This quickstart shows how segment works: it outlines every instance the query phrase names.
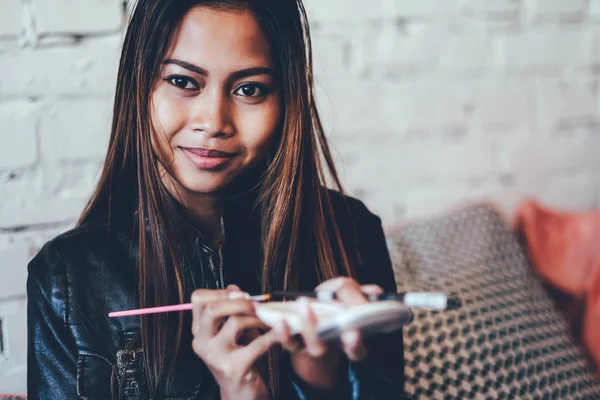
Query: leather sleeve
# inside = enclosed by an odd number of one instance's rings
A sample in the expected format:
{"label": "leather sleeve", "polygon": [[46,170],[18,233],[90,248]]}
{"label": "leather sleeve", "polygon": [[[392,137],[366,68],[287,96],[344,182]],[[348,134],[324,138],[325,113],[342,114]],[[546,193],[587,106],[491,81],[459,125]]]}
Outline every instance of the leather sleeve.
{"label": "leather sleeve", "polygon": [[[360,362],[349,363],[347,360],[340,365],[341,380],[336,393],[324,393],[315,391],[305,385],[298,379],[293,380],[296,398],[300,400],[316,399],[378,400],[401,399],[411,400],[404,392],[404,355],[402,330],[387,334],[374,336],[365,340],[368,350],[368,355],[366,359]],[[352,199],[350,204],[360,257],[360,265],[357,279],[363,284],[377,284],[387,292],[397,292],[397,287],[387,244],[382,225],[381,219],[369,211],[362,202]],[[349,231],[347,220],[343,229]]]}
{"label": "leather sleeve", "polygon": [[47,244],[29,264],[27,281],[28,311],[27,319],[28,327],[28,351],[27,386],[29,399],[51,400],[58,399],[71,399],[78,398],[77,391],[77,359],[75,342],[68,325],[68,288],[65,268],[57,252],[51,245]]}
{"label": "leather sleeve", "polygon": [[[374,336],[365,340],[368,350],[368,356],[364,361],[349,364],[350,383],[353,400],[376,400],[403,398],[404,388],[404,354],[402,329],[392,333]],[[363,225],[359,227],[359,233],[361,253],[361,267],[359,279],[362,284],[376,283],[386,292],[397,292],[397,287],[391,261],[390,256],[380,218],[372,214],[365,208],[366,215]]]}

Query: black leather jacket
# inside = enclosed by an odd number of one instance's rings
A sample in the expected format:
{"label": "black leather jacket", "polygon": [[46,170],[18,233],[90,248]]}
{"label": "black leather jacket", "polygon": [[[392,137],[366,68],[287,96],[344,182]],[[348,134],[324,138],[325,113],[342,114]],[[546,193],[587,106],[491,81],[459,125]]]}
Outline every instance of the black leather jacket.
{"label": "black leather jacket", "polygon": [[[58,400],[63,399],[111,399],[111,382],[118,386],[119,397],[126,399],[147,399],[143,385],[143,353],[130,343],[139,331],[139,318],[107,318],[107,312],[137,307],[136,259],[137,255],[135,214],[129,213],[130,217],[108,227],[105,219],[100,218],[86,223],[49,241],[30,263],[27,286],[28,298],[28,395],[30,399]],[[368,399],[401,399],[404,382],[402,333],[398,332],[368,340],[369,355],[364,362],[341,365],[342,378],[339,393],[327,398]],[[395,291],[395,280],[380,220],[359,201],[332,192],[335,213],[346,244],[357,251],[359,280],[364,283],[377,283],[387,291]],[[258,236],[247,216],[246,209],[238,205],[225,210],[225,232],[224,267],[226,284],[234,283],[250,293],[260,293]],[[219,390],[211,374],[192,350],[190,329],[185,329],[183,343],[174,371],[167,380],[164,391],[166,399],[220,399]],[[216,287],[211,274],[204,276],[202,265],[206,262],[211,250],[203,244],[200,232],[190,229],[190,248],[198,262],[197,287]],[[310,399],[320,397],[291,376],[282,393],[282,399]],[[305,281],[305,287],[316,282],[316,274],[313,282]],[[315,286],[301,288],[308,291]]]}

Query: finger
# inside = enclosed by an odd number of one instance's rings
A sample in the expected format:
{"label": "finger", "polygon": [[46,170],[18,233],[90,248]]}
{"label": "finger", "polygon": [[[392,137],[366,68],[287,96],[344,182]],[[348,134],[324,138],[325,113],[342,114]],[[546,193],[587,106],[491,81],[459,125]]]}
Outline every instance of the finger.
{"label": "finger", "polygon": [[349,306],[363,304],[368,302],[364,294],[362,293],[361,288],[357,282],[348,278],[343,280],[341,284],[336,291],[336,298],[341,302]]}
{"label": "finger", "polygon": [[377,297],[381,295],[385,292],[384,291],[380,286],[372,284],[367,284],[369,285],[364,285],[360,286],[360,289],[363,294],[370,300],[375,301],[379,298]]}
{"label": "finger", "polygon": [[362,341],[360,333],[356,330],[350,330],[343,333],[341,338],[342,340],[342,345],[344,352],[350,360],[354,361],[358,361],[362,360],[366,357],[367,353],[367,349]]}
{"label": "finger", "polygon": [[327,349],[326,345],[319,339],[316,329],[317,322],[317,318],[316,316],[310,307],[308,300],[305,298],[300,298],[297,302],[298,310],[303,320],[302,323],[303,328],[301,333],[304,343],[305,349],[312,357],[317,358],[324,356]]}
{"label": "finger", "polygon": [[349,279],[350,278],[342,277],[337,277],[339,278],[334,278],[323,282],[314,289],[317,291],[326,291],[335,292],[343,285],[345,280]]}
{"label": "finger", "polygon": [[364,285],[360,286],[361,292],[368,295],[380,295],[384,293],[383,289],[379,286],[374,284],[366,284],[368,285]]}
{"label": "finger", "polygon": [[347,305],[354,305],[366,303],[367,301],[361,290],[360,285],[353,279],[346,277],[339,277],[324,282],[317,286],[316,291],[324,291],[333,292],[336,294],[336,298],[341,302]]}
{"label": "finger", "polygon": [[224,290],[216,290],[200,289],[193,292],[191,296],[192,312],[193,319],[192,326],[192,332],[195,336],[201,333],[202,329],[202,325],[201,322],[205,307],[212,302],[227,299],[228,293]]}
{"label": "finger", "polygon": [[282,347],[288,351],[294,353],[302,349],[303,347],[302,343],[297,339],[292,336],[289,326],[286,321],[282,321],[276,325],[275,330],[279,335],[278,340]]}
{"label": "finger", "polygon": [[201,319],[201,329],[204,329],[210,336],[215,336],[221,327],[222,319],[226,317],[239,316],[254,316],[255,314],[253,305],[250,300],[240,299],[234,300],[226,299],[218,302],[213,302],[205,306],[205,309]]}
{"label": "finger", "polygon": [[239,361],[243,365],[248,369],[278,341],[278,333],[274,330],[270,330],[270,331],[260,336],[251,342],[247,346],[241,347],[235,351]]}
{"label": "finger", "polygon": [[226,290],[230,292],[234,292],[238,291],[241,292],[241,291],[240,287],[234,284],[231,284],[226,287]]}
{"label": "finger", "polygon": [[257,328],[267,330],[268,326],[264,324],[261,320],[256,317],[250,316],[234,316],[227,319],[217,336],[218,340],[221,340],[228,345],[232,347],[236,346],[239,339],[245,331]]}

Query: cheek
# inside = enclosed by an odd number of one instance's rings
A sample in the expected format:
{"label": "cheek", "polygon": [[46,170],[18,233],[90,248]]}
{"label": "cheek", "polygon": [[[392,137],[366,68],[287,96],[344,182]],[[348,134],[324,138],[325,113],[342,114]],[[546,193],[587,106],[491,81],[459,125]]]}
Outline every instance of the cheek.
{"label": "cheek", "polygon": [[152,124],[154,132],[153,135],[153,142],[163,149],[171,147],[171,141],[177,132],[181,131],[185,125],[186,121],[186,115],[185,108],[176,101],[170,98],[159,89],[152,94]]}
{"label": "cheek", "polygon": [[251,115],[245,125],[246,127],[245,144],[249,152],[256,157],[260,157],[266,153],[277,134],[280,123],[281,114],[278,101],[273,104]]}

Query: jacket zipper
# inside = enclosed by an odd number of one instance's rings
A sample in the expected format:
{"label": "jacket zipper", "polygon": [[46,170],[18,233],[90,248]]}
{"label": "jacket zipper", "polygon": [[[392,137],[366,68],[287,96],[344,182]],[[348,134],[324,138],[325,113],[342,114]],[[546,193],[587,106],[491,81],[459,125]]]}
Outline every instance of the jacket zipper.
{"label": "jacket zipper", "polygon": [[117,365],[120,384],[119,396],[123,399],[142,399],[142,394],[140,384],[137,377],[141,372],[139,367],[142,361],[138,358],[144,353],[142,349],[129,350],[125,349],[117,351]]}

